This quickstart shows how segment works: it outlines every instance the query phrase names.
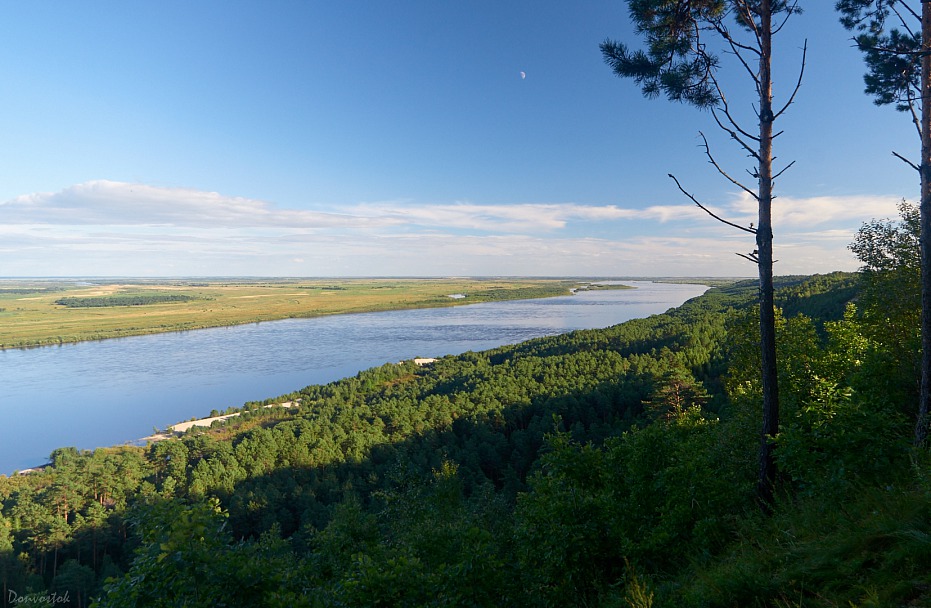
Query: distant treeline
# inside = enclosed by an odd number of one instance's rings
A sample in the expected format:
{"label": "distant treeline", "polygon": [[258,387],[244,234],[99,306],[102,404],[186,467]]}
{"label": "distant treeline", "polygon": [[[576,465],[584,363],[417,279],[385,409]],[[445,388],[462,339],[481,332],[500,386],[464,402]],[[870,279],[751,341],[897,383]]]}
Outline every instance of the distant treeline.
{"label": "distant treeline", "polygon": [[46,293],[59,291],[63,291],[63,288],[57,287],[46,287],[44,288],[0,288],[0,294],[4,294],[19,295],[23,294]]}
{"label": "distant treeline", "polygon": [[126,306],[139,306],[164,303],[185,302],[200,299],[193,296],[178,294],[137,294],[135,295],[122,295],[87,297],[67,297],[58,299],[55,303],[69,308],[80,308]]}
{"label": "distant treeline", "polygon": [[626,284],[604,283],[589,283],[579,287],[578,290],[585,290],[589,291],[598,290],[620,290],[635,289],[635,287]]}
{"label": "distant treeline", "polygon": [[466,294],[470,301],[475,302],[497,301],[527,299],[531,299],[545,297],[550,297],[570,294],[568,284],[558,284],[558,285],[539,287],[521,287],[512,289],[500,288],[493,288],[481,291]]}

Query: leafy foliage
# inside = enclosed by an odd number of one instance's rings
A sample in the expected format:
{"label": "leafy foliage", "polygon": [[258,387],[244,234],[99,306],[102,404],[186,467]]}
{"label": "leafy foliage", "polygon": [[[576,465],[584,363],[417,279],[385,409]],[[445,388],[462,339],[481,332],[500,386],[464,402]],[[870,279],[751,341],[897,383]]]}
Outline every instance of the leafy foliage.
{"label": "leafy foliage", "polygon": [[900,220],[874,220],[862,226],[850,247],[863,265],[861,271],[863,290],[858,305],[863,317],[862,331],[871,342],[872,348],[866,355],[878,369],[873,376],[874,385],[883,387],[894,401],[916,400],[918,392],[917,376],[920,363],[920,322],[921,300],[919,248],[919,220],[917,207],[903,201],[899,206]]}
{"label": "leafy foliage", "polygon": [[[920,260],[919,237],[920,230],[918,209],[913,205],[903,201],[899,206],[900,219],[897,223],[890,220],[874,220],[862,226],[850,248],[862,263],[861,271],[864,281],[865,312],[873,316],[882,315],[890,319],[896,316],[898,325],[918,327],[916,311],[920,309]],[[894,333],[901,333],[901,328]]]}

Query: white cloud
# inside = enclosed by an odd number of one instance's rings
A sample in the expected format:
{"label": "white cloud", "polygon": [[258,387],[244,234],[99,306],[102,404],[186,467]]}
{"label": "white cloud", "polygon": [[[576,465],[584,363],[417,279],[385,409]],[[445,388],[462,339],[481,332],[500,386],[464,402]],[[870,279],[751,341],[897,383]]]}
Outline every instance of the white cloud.
{"label": "white cloud", "polygon": [[637,213],[637,219],[654,220],[664,223],[671,221],[691,221],[700,218],[709,218],[706,212],[702,210],[693,204],[687,205],[682,204],[678,205],[652,206]]}
{"label": "white cloud", "polygon": [[[0,204],[0,223],[11,224],[104,225],[124,225],[230,227],[279,227],[317,229],[351,225],[357,227],[372,220],[342,214],[277,208],[269,203],[248,198],[224,196],[218,193],[184,188],[167,188],[102,180],[75,185],[55,193],[38,193],[21,196]],[[386,219],[381,219],[380,224],[391,223]]]}
{"label": "white cloud", "polygon": [[230,228],[241,227],[267,227],[310,230],[340,228],[356,230],[402,226],[505,232],[536,232],[562,229],[571,221],[606,221],[643,216],[642,212],[610,205],[543,204],[481,205],[471,203],[415,205],[394,202],[356,205],[335,212],[279,208],[268,202],[193,189],[160,187],[103,180],[98,180],[75,185],[53,193],[37,193],[20,196],[0,204],[0,224],[96,225],[123,225]]}
{"label": "white cloud", "polygon": [[603,221],[638,217],[639,211],[619,208],[613,205],[541,204],[532,203],[507,205],[482,205],[471,203],[425,205],[400,205],[383,203],[371,205],[361,205],[355,208],[355,212],[363,216],[395,219],[398,223],[416,226],[466,230],[478,230],[496,232],[518,232],[522,233],[559,230],[565,228],[572,220],[587,221]]}
{"label": "white cloud", "polygon": [[[378,203],[361,204],[336,211],[288,209],[267,202],[194,190],[95,180],[53,193],[32,194],[0,204],[0,275],[280,275],[445,275],[449,274],[586,275],[753,275],[754,267],[734,254],[754,249],[753,236],[718,223],[692,204],[655,205],[644,208],[604,205],[526,203],[513,205]],[[881,196],[778,198],[775,207],[777,274],[792,274],[856,269],[857,262],[846,248],[860,224],[874,217],[895,217],[897,198]],[[746,225],[756,221],[755,201],[747,197],[736,197],[712,210],[729,220]]]}
{"label": "white cloud", "polygon": [[[902,197],[880,195],[850,195],[846,196],[788,197],[779,196],[773,202],[772,213],[774,226],[786,228],[821,226],[825,224],[852,223],[858,224],[876,217],[897,217],[896,206]],[[737,223],[757,220],[757,201],[745,193],[740,193],[723,213],[733,213],[739,217]]]}

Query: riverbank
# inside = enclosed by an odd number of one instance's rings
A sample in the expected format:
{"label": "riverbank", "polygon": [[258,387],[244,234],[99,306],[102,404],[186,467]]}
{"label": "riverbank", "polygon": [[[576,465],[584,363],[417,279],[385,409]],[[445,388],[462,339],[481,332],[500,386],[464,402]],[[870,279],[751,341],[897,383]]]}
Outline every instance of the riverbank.
{"label": "riverbank", "polygon": [[231,326],[294,318],[307,318],[341,314],[443,307],[487,302],[567,295],[582,282],[574,279],[490,279],[446,278],[439,279],[282,279],[102,280],[0,280],[0,349],[35,347],[132,336]]}

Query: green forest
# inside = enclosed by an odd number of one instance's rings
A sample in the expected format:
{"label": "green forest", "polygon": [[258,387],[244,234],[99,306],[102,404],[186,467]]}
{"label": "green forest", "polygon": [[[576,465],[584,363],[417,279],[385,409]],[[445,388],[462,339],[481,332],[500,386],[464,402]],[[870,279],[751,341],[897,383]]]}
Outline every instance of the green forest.
{"label": "green forest", "polygon": [[[240,416],[142,447],[125,446],[85,451],[57,448],[44,469],[0,479],[0,574],[3,606],[43,604],[101,607],[221,607],[524,606],[850,608],[931,606],[931,285],[931,61],[931,1],[916,8],[894,0],[839,0],[835,5],[867,63],[867,94],[910,114],[922,140],[920,165],[894,153],[918,172],[922,186],[920,206],[902,203],[898,220],[873,220],[862,227],[849,247],[863,265],[859,273],[774,277],[773,186],[794,161],[774,167],[775,122],[791,107],[803,81],[807,44],[800,50],[798,81],[775,106],[772,91],[773,37],[802,7],[792,0],[630,1],[629,12],[645,51],[606,39],[600,50],[615,74],[634,81],[645,94],[709,109],[716,123],[754,163],[748,187],[720,166],[702,134],[706,159],[727,181],[758,203],[759,219],[745,226],[720,217],[670,174],[680,192],[715,220],[752,236],[757,248],[738,255],[756,265],[760,279],[717,286],[669,312],[599,330],[578,331],[481,352],[443,357],[427,365],[389,364],[243,407]],[[716,73],[721,62],[707,42],[715,37],[757,96],[749,124],[735,119]],[[99,306],[102,300],[64,301],[64,305]],[[264,408],[287,400],[297,407]],[[544,295],[529,289],[514,296]]]}
{"label": "green forest", "polygon": [[239,417],[144,447],[54,450],[49,467],[29,474],[0,477],[0,568],[4,606],[57,598],[59,605],[114,607],[145,606],[931,606],[931,461],[925,448],[912,447],[917,397],[919,286],[914,255],[887,269],[870,263],[894,243],[916,246],[915,209],[903,204],[901,220],[865,224],[852,248],[865,263],[863,272],[776,278],[781,423],[775,451],[778,471],[774,508],[762,510],[754,492],[760,435],[758,283],[750,280],[719,286],[665,314],[485,351],[441,358],[430,365],[388,364],[339,381],[266,400],[299,402],[299,408],[263,408],[264,403],[247,403]]}

